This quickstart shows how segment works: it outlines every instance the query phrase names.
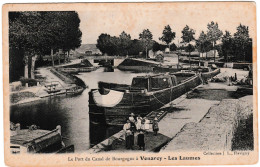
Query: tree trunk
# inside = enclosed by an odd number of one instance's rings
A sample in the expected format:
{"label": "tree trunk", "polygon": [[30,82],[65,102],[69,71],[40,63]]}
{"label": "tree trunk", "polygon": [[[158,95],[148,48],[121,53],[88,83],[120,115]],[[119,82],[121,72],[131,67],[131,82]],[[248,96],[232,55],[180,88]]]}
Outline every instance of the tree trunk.
{"label": "tree trunk", "polygon": [[70,50],[69,48],[68,53],[67,63],[68,62],[69,62]]}
{"label": "tree trunk", "polygon": [[214,57],[214,63],[215,61],[215,40],[213,43],[213,47]]}
{"label": "tree trunk", "polygon": [[66,61],[66,55],[64,50],[63,52],[63,56],[64,54],[63,59],[63,65]]}
{"label": "tree trunk", "polygon": [[35,73],[34,75],[35,67],[35,63],[38,56],[36,55],[34,56],[32,56],[31,67],[31,71],[30,69],[31,74],[31,78],[34,79],[35,79]]}
{"label": "tree trunk", "polygon": [[52,65],[54,68],[54,60],[53,49],[51,49],[51,53]]}
{"label": "tree trunk", "polygon": [[146,60],[148,56],[147,49],[147,45],[146,47]]}
{"label": "tree trunk", "polygon": [[59,66],[61,64],[60,55],[60,49],[58,52],[58,60]]}
{"label": "tree trunk", "polygon": [[192,52],[189,52],[189,59],[190,69],[191,71],[191,66],[190,53]]}
{"label": "tree trunk", "polygon": [[29,60],[28,55],[29,54],[25,53],[24,60],[25,65],[24,74],[24,78],[28,78],[28,70],[29,72],[28,67],[28,58]]}
{"label": "tree trunk", "polygon": [[169,54],[170,52],[170,42],[169,44]]}
{"label": "tree trunk", "polygon": [[206,53],[206,61],[207,59],[207,51]]}
{"label": "tree trunk", "polygon": [[178,62],[177,69],[179,69],[179,60],[180,52],[178,52]]}
{"label": "tree trunk", "polygon": [[[199,68],[200,66],[200,51],[199,53]],[[202,54],[203,54],[203,53],[202,52]]]}
{"label": "tree trunk", "polygon": [[242,47],[243,45],[243,59],[245,63],[245,50],[244,41]]}

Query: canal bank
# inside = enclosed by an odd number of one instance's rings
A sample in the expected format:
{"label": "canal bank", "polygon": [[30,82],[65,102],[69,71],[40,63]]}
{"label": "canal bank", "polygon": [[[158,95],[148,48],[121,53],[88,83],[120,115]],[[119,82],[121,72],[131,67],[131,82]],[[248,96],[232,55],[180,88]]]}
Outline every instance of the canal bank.
{"label": "canal bank", "polygon": [[[36,85],[28,87],[29,86],[20,87],[22,88],[14,91],[11,91],[10,95],[11,99],[11,105],[16,105],[28,103],[39,100],[42,98],[58,95],[67,94],[69,94],[70,90],[72,90],[77,87],[81,87],[84,89],[87,87],[83,81],[76,76],[62,71],[61,72],[60,68],[80,64],[78,60],[73,61],[73,62],[55,67],[43,67],[39,68],[35,71],[36,75],[36,77],[40,78]],[[55,89],[55,92],[51,93],[48,92],[48,89]]]}
{"label": "canal bank", "polygon": [[[198,122],[190,122],[185,124],[181,129],[167,145],[161,150],[162,152],[173,151],[179,152],[192,151],[222,151],[245,150],[253,150],[253,137],[252,138],[253,131],[253,127],[249,125],[240,125],[251,117],[253,113],[253,96],[246,96],[238,99],[225,99],[220,102],[217,106],[212,106],[205,116]],[[236,141],[236,133],[240,133],[238,127],[240,126],[248,126],[244,130],[243,135],[239,137],[247,136],[247,138],[243,138],[244,142],[240,140]],[[245,146],[244,143],[252,143],[251,145]],[[239,147],[235,147],[237,143],[241,143]],[[252,125],[252,119],[250,124]]]}

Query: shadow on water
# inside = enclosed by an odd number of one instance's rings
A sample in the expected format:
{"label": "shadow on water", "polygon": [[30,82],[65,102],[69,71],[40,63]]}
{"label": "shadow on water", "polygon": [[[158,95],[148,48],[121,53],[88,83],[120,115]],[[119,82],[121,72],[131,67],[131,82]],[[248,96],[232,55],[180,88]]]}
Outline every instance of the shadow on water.
{"label": "shadow on water", "polygon": [[100,124],[96,124],[90,121],[89,123],[90,143],[90,147],[92,147],[97,144],[104,140],[105,139],[113,135],[123,129],[122,128],[121,126],[107,126],[101,123]]}

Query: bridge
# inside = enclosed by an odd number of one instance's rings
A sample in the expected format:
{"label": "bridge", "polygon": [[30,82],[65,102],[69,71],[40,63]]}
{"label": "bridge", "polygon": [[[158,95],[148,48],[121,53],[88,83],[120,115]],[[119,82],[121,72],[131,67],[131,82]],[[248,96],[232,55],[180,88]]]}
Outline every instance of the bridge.
{"label": "bridge", "polygon": [[121,59],[125,59],[128,57],[124,56],[85,56],[84,58],[88,59],[89,60],[106,60]]}
{"label": "bridge", "polygon": [[116,67],[117,66],[127,58],[126,56],[86,56],[85,59],[89,60],[89,62],[93,64],[95,63],[99,63],[100,61],[104,61],[108,62],[107,61],[111,63],[112,65]]}

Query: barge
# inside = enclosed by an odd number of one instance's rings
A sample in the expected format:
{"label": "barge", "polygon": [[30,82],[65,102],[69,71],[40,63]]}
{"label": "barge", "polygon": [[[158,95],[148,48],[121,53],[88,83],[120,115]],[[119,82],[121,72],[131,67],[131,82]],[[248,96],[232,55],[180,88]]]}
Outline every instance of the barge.
{"label": "barge", "polygon": [[216,70],[203,74],[199,74],[192,72],[179,72],[172,74],[162,74],[154,75],[138,76],[133,78],[132,84],[128,86],[116,85],[108,84],[111,88],[101,87],[98,89],[92,89],[89,93],[89,106],[90,110],[89,112],[91,120],[103,120],[106,124],[111,125],[122,125],[129,116],[131,112],[132,114],[144,116],[150,112],[158,109],[184,94],[194,88],[201,84],[206,80],[218,74],[221,70],[217,69]]}
{"label": "barge", "polygon": [[35,125],[30,126],[28,129],[20,129],[20,124],[17,124],[11,123],[10,130],[10,149],[12,154],[33,153],[69,153],[74,152],[74,145],[72,145],[66,146],[63,141],[62,139],[61,132],[61,126],[57,125],[56,129],[49,131],[50,130],[37,129],[39,128]]}

